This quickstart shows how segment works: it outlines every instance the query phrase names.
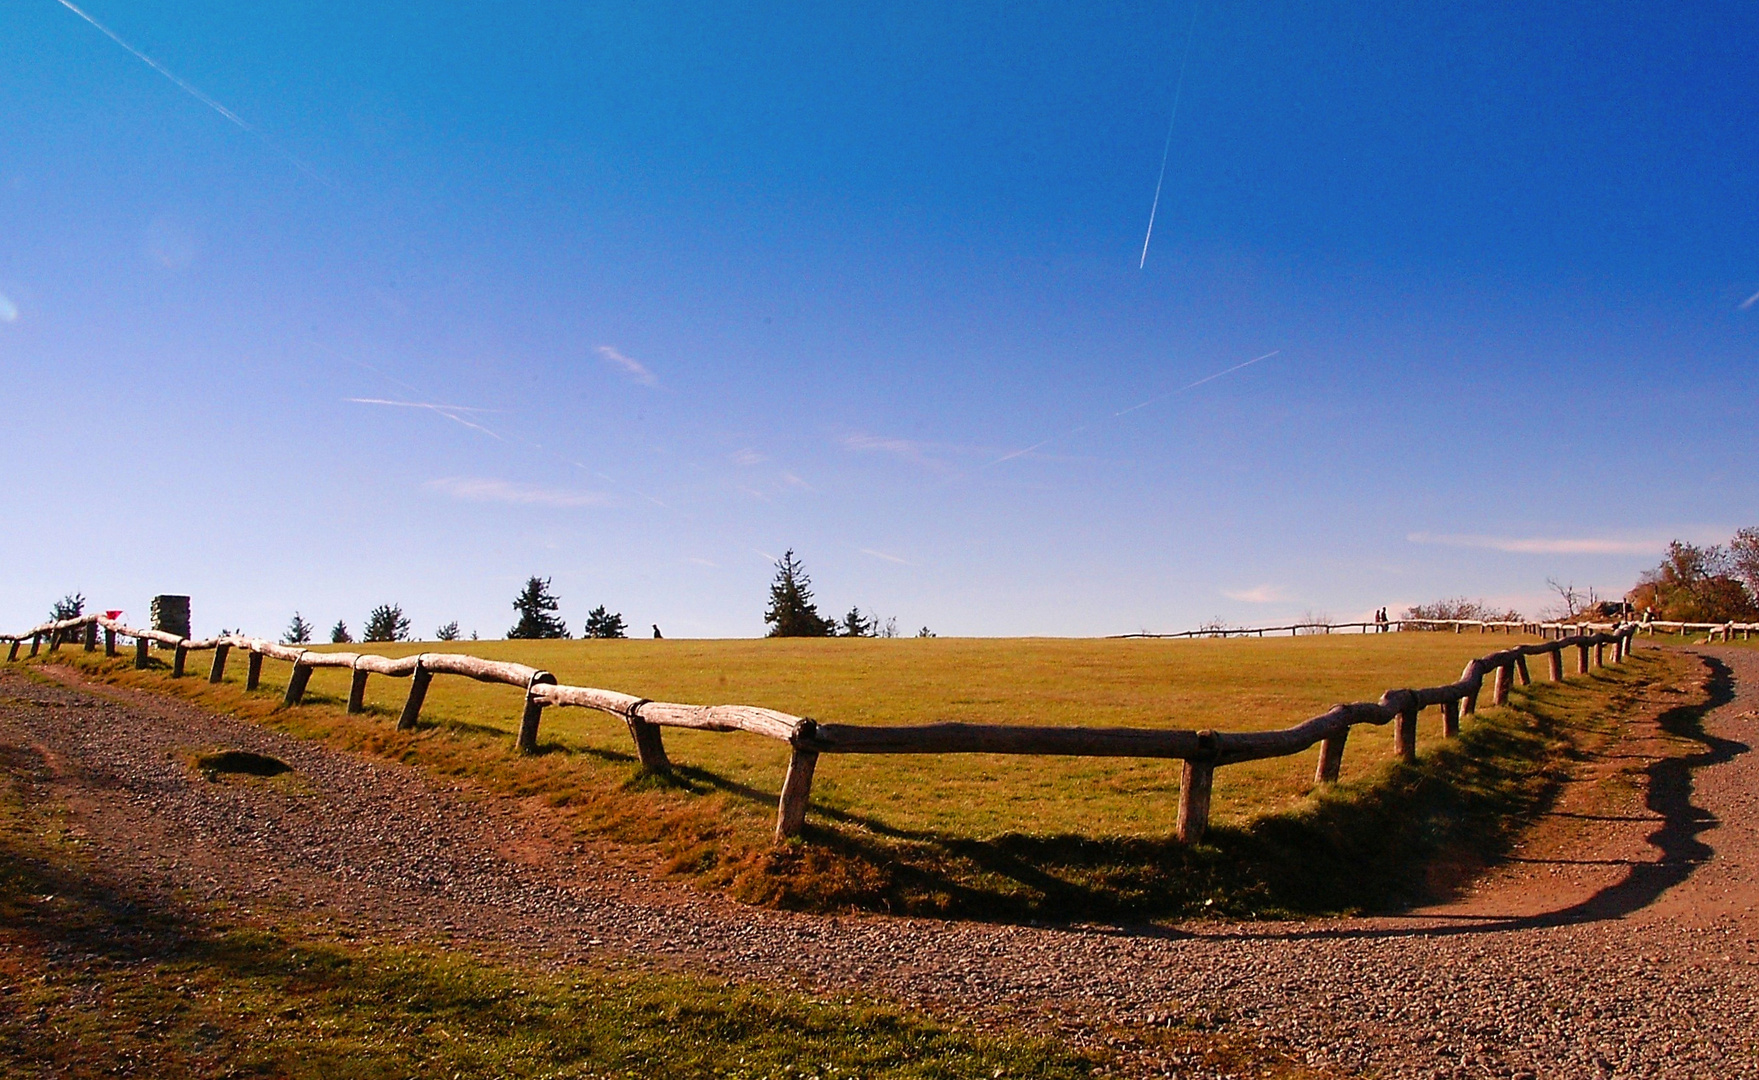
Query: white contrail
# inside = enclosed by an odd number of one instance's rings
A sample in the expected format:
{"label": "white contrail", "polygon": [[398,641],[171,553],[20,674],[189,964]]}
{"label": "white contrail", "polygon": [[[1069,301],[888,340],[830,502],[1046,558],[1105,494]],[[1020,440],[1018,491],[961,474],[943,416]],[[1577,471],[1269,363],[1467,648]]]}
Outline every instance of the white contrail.
{"label": "white contrail", "polygon": [[1182,87],[1194,37],[1194,30],[1199,6],[1194,4],[1184,52],[1177,80],[1169,124],[1163,148],[1163,157],[1151,207],[1151,212],[1139,263],[1139,270],[1145,268],[1146,256],[1151,238],[1170,152],[1170,145],[1179,104],[1182,93]]}
{"label": "white contrail", "polygon": [[431,411],[445,418],[470,429],[475,430],[504,443],[509,441],[497,432],[463,417],[459,412],[487,412],[496,410],[473,409],[422,402],[410,402],[380,399],[358,398],[348,398],[343,399],[351,403],[413,408]]}
{"label": "white contrail", "polygon": [[[1281,350],[1273,350],[1265,354],[1214,373],[1111,414],[1111,420],[1120,417],[1238,371],[1279,354]],[[1030,453],[1052,442],[1077,434],[1095,426],[1094,421],[1077,426],[1020,450],[1010,452],[987,463],[981,468],[986,469]]]}
{"label": "white contrail", "polygon": [[273,151],[313,179],[333,188],[335,184],[273,141],[234,112],[182,78],[148,55],[136,48],[69,0],[56,0],[62,5],[144,63],[171,81],[179,88],[213,110],[245,132],[259,139]]}
{"label": "white contrail", "polygon": [[437,403],[404,401],[385,399],[351,397],[344,400],[354,403],[391,406],[470,413],[502,413],[506,410],[459,406]]}
{"label": "white contrail", "polygon": [[1748,298],[1738,306],[1738,310],[1746,310],[1752,307],[1759,302],[1759,293],[1756,293]]}
{"label": "white contrail", "polygon": [[1123,416],[1174,395],[1194,388],[1279,354],[1281,350],[1274,350],[1263,355],[1233,366],[1147,400],[1113,414],[1113,418]]}

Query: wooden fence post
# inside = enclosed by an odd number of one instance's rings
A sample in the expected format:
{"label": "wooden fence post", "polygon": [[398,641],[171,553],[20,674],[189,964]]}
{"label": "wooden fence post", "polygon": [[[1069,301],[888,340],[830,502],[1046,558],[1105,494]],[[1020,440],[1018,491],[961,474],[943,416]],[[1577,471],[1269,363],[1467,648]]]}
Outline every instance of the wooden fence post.
{"label": "wooden fence post", "polygon": [[357,668],[352,670],[349,696],[346,711],[351,714],[357,714],[364,711],[364,696],[369,674],[367,670]]}
{"label": "wooden fence post", "polygon": [[136,651],[134,669],[146,669],[149,665],[149,641],[143,637],[137,637],[135,641]]}
{"label": "wooden fence post", "polygon": [[294,664],[284,696],[284,706],[296,706],[301,704],[313,667],[297,660]]}
{"label": "wooden fence post", "polygon": [[640,763],[645,769],[655,772],[668,772],[671,768],[669,759],[664,748],[662,731],[659,726],[640,718],[637,711],[646,701],[634,705],[626,715],[626,720]]}
{"label": "wooden fence post", "polygon": [[15,662],[17,659],[20,642],[18,638],[13,638],[8,653],[8,662]]}
{"label": "wooden fence post", "polygon": [[551,673],[540,671],[534,674],[528,686],[525,703],[516,745],[517,752],[524,754],[534,754],[537,750],[537,735],[542,714],[545,704],[532,693],[532,687],[539,685],[556,685],[556,679]]}
{"label": "wooden fence post", "polygon": [[58,628],[51,631],[49,635],[49,653],[53,654],[59,651],[62,638],[62,631]]}
{"label": "wooden fence post", "polygon": [[1551,682],[1561,682],[1564,678],[1561,646],[1555,646],[1547,650],[1548,668],[1548,675]]}
{"label": "wooden fence post", "polygon": [[1315,783],[1335,783],[1339,777],[1349,729],[1345,727],[1336,733],[1327,737],[1323,742],[1315,777]]}
{"label": "wooden fence post", "polygon": [[1408,763],[1415,763],[1417,755],[1417,722],[1420,709],[1415,704],[1401,711],[1395,722],[1394,736],[1395,752],[1401,759]]}
{"label": "wooden fence post", "polygon": [[397,725],[399,730],[410,730],[416,727],[432,673],[422,666],[419,661],[412,678],[409,694]]}
{"label": "wooden fence post", "polygon": [[172,678],[179,678],[184,675],[187,655],[187,650],[184,644],[180,642],[175,648]]}
{"label": "wooden fence post", "polygon": [[1517,653],[1514,662],[1520,685],[1525,686],[1531,685],[1531,678],[1525,655]]}
{"label": "wooden fence post", "polygon": [[1499,665],[1496,670],[1493,688],[1493,705],[1502,706],[1507,704],[1512,681],[1512,662]]}
{"label": "wooden fence post", "polygon": [[32,657],[38,656],[41,638],[40,635],[33,634],[31,640],[31,645],[28,656]]}
{"label": "wooden fence post", "polygon": [[[802,831],[809,802],[812,782],[818,756],[816,751],[797,745],[793,748],[779,799],[775,838],[779,842],[798,835]],[[815,726],[809,719],[802,724],[801,737],[810,738]]]}
{"label": "wooden fence post", "polygon": [[96,622],[86,623],[84,637],[84,651],[89,652],[95,651],[96,645],[97,632],[98,628]]}
{"label": "wooden fence post", "polygon": [[224,643],[216,645],[208,681],[212,684],[218,684],[222,682],[229,652],[231,645]]}
{"label": "wooden fence post", "polygon": [[117,655],[116,642],[116,635],[114,629],[107,627],[104,629],[105,651],[106,656],[113,657]]}
{"label": "wooden fence post", "polygon": [[1590,648],[1587,643],[1578,643],[1576,647],[1578,652],[1577,674],[1582,675],[1586,675],[1589,671],[1589,654]]}
{"label": "wooden fence post", "polygon": [[1593,645],[1593,666],[1599,668],[1605,666],[1604,646],[1603,642],[1596,641]]}
{"label": "wooden fence post", "polygon": [[1183,764],[1177,826],[1179,842],[1186,844],[1199,843],[1207,830],[1213,784],[1214,763],[1210,761],[1186,760]]}
{"label": "wooden fence post", "polygon": [[254,691],[259,688],[261,673],[264,657],[262,653],[252,650],[248,657],[246,691]]}
{"label": "wooden fence post", "polygon": [[1460,730],[1460,704],[1458,700],[1451,700],[1442,703],[1443,735],[1450,738],[1458,737]]}

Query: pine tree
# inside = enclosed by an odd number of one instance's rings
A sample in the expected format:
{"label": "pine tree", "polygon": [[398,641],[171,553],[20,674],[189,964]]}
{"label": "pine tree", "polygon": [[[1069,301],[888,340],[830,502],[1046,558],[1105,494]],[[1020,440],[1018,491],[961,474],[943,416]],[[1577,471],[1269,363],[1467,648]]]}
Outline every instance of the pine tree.
{"label": "pine tree", "polygon": [[282,639],[282,644],[303,644],[310,643],[314,632],[313,627],[303,619],[300,613],[296,611],[285,632]]}
{"label": "pine tree", "polygon": [[564,622],[553,614],[559,609],[559,599],[552,595],[550,579],[531,576],[520,594],[511,604],[520,614],[519,621],[507,633],[508,639],[559,639],[571,637]]}
{"label": "pine tree", "polygon": [[354,640],[344,620],[339,619],[330,632],[330,642],[335,643],[350,643]]}
{"label": "pine tree", "polygon": [[363,640],[369,642],[403,641],[409,638],[410,621],[403,613],[399,604],[381,604],[373,609],[368,616],[363,633]]}
{"label": "pine tree", "polygon": [[72,593],[53,603],[49,620],[54,621],[77,618],[83,615],[83,610],[86,600],[82,593]]}
{"label": "pine tree", "polygon": [[583,638],[621,639],[626,637],[626,625],[621,613],[608,613],[605,606],[601,605],[589,612],[583,627]]}
{"label": "pine tree", "polygon": [[777,564],[777,575],[770,589],[770,604],[763,620],[771,626],[768,636],[777,637],[803,636],[808,637],[830,636],[834,629],[833,625],[821,616],[813,603],[809,577],[800,562],[795,559],[793,550],[789,549]]}
{"label": "pine tree", "polygon": [[865,617],[858,607],[852,607],[836,627],[836,633],[841,636],[850,637],[864,637],[873,635],[878,624],[877,617]]}
{"label": "pine tree", "polygon": [[460,636],[459,623],[455,620],[436,629],[436,640],[449,642],[459,640]]}

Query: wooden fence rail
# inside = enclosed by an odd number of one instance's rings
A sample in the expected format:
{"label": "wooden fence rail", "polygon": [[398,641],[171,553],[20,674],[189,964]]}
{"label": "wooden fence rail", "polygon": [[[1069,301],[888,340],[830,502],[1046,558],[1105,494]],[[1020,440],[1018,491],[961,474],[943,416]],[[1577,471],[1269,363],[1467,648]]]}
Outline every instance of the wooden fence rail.
{"label": "wooden fence rail", "polygon": [[[1395,754],[1414,762],[1420,711],[1439,706],[1444,736],[1457,736],[1462,715],[1474,714],[1489,675],[1492,705],[1506,704],[1512,685],[1531,682],[1526,657],[1546,655],[1550,680],[1564,680],[1564,651],[1574,650],[1576,675],[1605,664],[1608,645],[1616,662],[1628,656],[1640,627],[1634,624],[1508,624],[1464,622],[1460,625],[1532,628],[1548,640],[1518,645],[1469,661],[1456,682],[1433,688],[1388,690],[1378,702],[1339,704],[1323,714],[1282,730],[1247,732],[1200,730],[1062,727],[949,723],[903,726],[828,724],[759,707],[658,702],[615,691],[558,684],[553,674],[526,665],[453,653],[425,653],[399,658],[348,652],[323,652],[237,635],[191,640],[161,631],[132,628],[100,615],[44,623],[21,635],[0,635],[11,644],[7,660],[16,660],[22,643],[29,640],[32,657],[46,640],[51,653],[77,639],[91,652],[102,629],[106,654],[115,656],[118,636],[135,640],[135,667],[147,667],[149,642],[173,650],[172,677],[183,677],[189,652],[213,651],[208,681],[220,683],[231,650],[248,653],[247,691],[258,689],[264,658],[292,664],[283,704],[300,705],[313,669],[341,668],[352,672],[347,710],[361,713],[369,675],[412,680],[397,727],[415,728],[433,676],[448,675],[507,685],[523,692],[524,702],[515,746],[519,753],[534,753],[544,708],[580,706],[618,717],[627,725],[641,765],[652,770],[670,769],[661,730],[668,727],[720,732],[745,732],[788,743],[792,752],[778,801],[777,840],[799,835],[804,825],[817,758],[822,754],[924,754],[969,753],[1164,758],[1183,760],[1177,831],[1182,842],[1196,843],[1207,829],[1214,769],[1250,760],[1294,755],[1320,743],[1316,783],[1337,781],[1349,732],[1356,724],[1393,725]],[[1730,633],[1759,625],[1676,624]]]}

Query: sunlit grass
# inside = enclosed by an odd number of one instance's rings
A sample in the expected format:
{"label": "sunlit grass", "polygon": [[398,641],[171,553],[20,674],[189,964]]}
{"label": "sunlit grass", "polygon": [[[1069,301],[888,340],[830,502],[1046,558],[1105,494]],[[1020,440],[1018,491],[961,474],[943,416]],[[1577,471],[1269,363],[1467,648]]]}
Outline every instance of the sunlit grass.
{"label": "sunlit grass", "polygon": [[[1502,635],[1411,634],[1185,641],[1028,639],[470,642],[467,649],[435,644],[372,646],[388,656],[454,649],[493,659],[517,660],[551,671],[561,682],[620,690],[657,700],[758,705],[824,721],[855,724],[990,723],[1250,730],[1284,727],[1323,712],[1338,701],[1376,700],[1386,688],[1449,683],[1468,660],[1509,643]],[[1004,832],[1074,831],[1111,835],[1158,835],[1172,828],[1180,768],[1178,761],[949,755],[876,757],[851,755],[820,759],[815,801],[895,829],[981,837]],[[786,766],[787,749],[762,738],[669,730],[664,734],[671,759],[756,791],[776,793]],[[1317,751],[1297,757],[1244,764],[1218,772],[1213,819],[1230,822],[1289,805],[1310,790]],[[427,722],[488,727],[513,737],[522,698],[507,688],[442,678],[431,688],[422,714]],[[542,724],[542,741],[570,750],[621,756],[631,752],[627,730],[613,718],[576,709],[549,709]],[[1352,734],[1345,770],[1370,768],[1391,754],[1391,728],[1363,728]],[[374,678],[367,699],[389,712],[401,708],[408,681]],[[348,673],[318,670],[310,684],[315,692],[345,700]],[[1424,725],[1424,739],[1437,738],[1434,723]]]}
{"label": "sunlit grass", "polygon": [[[231,664],[225,685],[209,686],[199,673],[179,680],[77,652],[60,654],[113,681],[173,691],[303,737],[402,760],[483,793],[541,800],[581,832],[651,850],[660,869],[755,902],[819,908],[865,907],[943,913],[1177,912],[1231,897],[1248,910],[1300,910],[1303,894],[1319,907],[1377,902],[1345,880],[1283,890],[1288,847],[1267,861],[1254,829],[1329,805],[1326,829],[1383,831],[1404,812],[1395,808],[1378,817],[1337,810],[1387,804],[1381,786],[1396,777],[1388,728],[1354,728],[1338,793],[1324,794],[1311,783],[1318,750],[1218,770],[1212,835],[1235,855],[1209,845],[1189,850],[1174,842],[1180,763],[1059,757],[826,755],[821,759],[805,843],[775,847],[770,840],[788,748],[757,736],[666,731],[673,775],[643,774],[622,721],[578,708],[546,711],[538,755],[516,755],[512,743],[523,695],[513,688],[437,676],[416,732],[394,730],[409,681],[373,677],[365,715],[345,714],[348,672],[317,670],[301,708],[279,704],[288,665],[270,662],[258,693],[242,691],[243,661]],[[475,642],[454,649],[542,666],[566,683],[601,686],[659,700],[760,705],[827,721],[906,724],[938,721],[1203,728],[1240,731],[1293,725],[1341,701],[1377,699],[1384,689],[1450,683],[1469,659],[1511,644],[1509,636],[1413,633],[1264,640],[1015,640]],[[1473,722],[1533,727],[1545,711],[1594,712],[1626,680],[1659,677],[1661,653],[1640,662],[1556,687],[1541,682]],[[1552,781],[1531,790],[1517,758],[1552,753],[1554,740],[1515,742],[1478,812],[1481,823],[1528,808]],[[1372,877],[1384,893],[1450,825],[1440,819],[1375,857],[1394,870]],[[1423,760],[1458,755],[1441,738],[1432,709],[1420,724]],[[405,643],[373,648],[400,656],[437,647]]]}

